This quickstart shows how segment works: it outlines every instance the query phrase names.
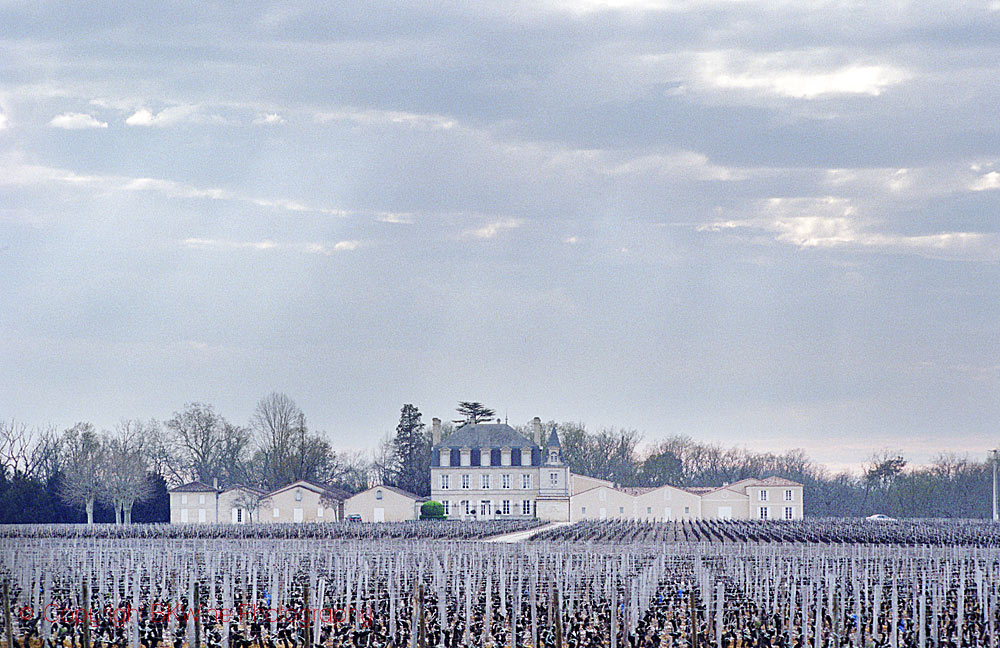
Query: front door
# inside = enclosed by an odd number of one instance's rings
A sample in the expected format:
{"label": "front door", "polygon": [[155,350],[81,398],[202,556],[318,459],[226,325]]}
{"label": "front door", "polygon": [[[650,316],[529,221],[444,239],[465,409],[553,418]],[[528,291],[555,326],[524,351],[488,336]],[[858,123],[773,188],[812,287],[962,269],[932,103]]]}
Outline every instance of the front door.
{"label": "front door", "polygon": [[384,508],[373,508],[373,522],[385,522],[385,513]]}
{"label": "front door", "polygon": [[293,511],[293,522],[303,522],[303,508],[295,508]]}

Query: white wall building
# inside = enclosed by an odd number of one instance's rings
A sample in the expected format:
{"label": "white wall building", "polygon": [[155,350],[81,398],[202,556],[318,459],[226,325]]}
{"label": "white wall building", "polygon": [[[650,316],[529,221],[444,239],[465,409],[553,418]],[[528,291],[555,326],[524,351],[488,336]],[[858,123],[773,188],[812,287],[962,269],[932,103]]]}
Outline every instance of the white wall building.
{"label": "white wall building", "polygon": [[356,519],[362,522],[394,522],[407,521],[419,519],[421,505],[429,499],[418,496],[405,490],[389,486],[379,485],[358,493],[347,499],[344,504],[344,511],[345,519],[349,520]]}
{"label": "white wall building", "polygon": [[192,482],[170,490],[170,521],[177,524],[198,523],[303,522],[339,521],[343,519],[345,501],[350,497],[349,493],[331,486],[307,480],[301,480],[270,492],[241,485],[221,489],[199,482]]}
{"label": "white wall building", "polygon": [[562,459],[560,443],[555,429],[545,438],[540,420],[537,416],[533,422],[532,438],[525,437],[505,423],[486,423],[463,425],[442,441],[440,419],[433,419],[432,436],[431,499],[444,505],[446,515],[451,518],[478,519],[535,518],[556,521],[570,520],[570,500],[571,474]]}

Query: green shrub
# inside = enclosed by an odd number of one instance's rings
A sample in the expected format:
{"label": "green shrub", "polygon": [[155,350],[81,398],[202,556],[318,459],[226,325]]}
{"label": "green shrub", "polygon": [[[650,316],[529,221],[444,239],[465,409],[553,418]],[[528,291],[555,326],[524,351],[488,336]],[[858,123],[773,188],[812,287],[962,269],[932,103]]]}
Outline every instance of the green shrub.
{"label": "green shrub", "polygon": [[434,501],[428,501],[421,505],[421,514],[420,518],[423,520],[438,520],[445,519],[444,507],[441,503]]}

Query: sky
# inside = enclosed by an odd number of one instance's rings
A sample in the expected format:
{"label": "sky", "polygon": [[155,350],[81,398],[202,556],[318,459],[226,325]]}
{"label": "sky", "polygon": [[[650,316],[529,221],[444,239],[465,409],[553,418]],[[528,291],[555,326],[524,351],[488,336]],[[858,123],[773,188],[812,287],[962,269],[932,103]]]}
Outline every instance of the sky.
{"label": "sky", "polygon": [[916,464],[948,451],[983,459],[1000,434],[1000,1],[544,0],[498,3],[420,2],[1,2],[0,16],[0,418],[63,428],[84,420],[109,429],[124,418],[166,419],[189,402],[208,402],[232,422],[247,423],[258,400],[273,390],[289,394],[338,449],[367,449],[395,426],[404,402],[447,421],[459,400],[481,400],[515,424],[540,418],[637,429],[648,444],[674,434],[765,452],[801,448],[830,468],[856,467],[877,451],[899,451]]}

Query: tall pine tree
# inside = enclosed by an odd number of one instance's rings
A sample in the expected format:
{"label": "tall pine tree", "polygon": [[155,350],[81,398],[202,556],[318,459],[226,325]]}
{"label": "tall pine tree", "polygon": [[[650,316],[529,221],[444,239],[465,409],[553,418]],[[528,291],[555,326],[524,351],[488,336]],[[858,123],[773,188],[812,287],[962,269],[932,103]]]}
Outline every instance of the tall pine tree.
{"label": "tall pine tree", "polygon": [[400,420],[393,440],[394,468],[394,486],[425,497],[430,494],[430,473],[431,439],[422,422],[419,410],[411,404],[407,404],[402,407]]}

